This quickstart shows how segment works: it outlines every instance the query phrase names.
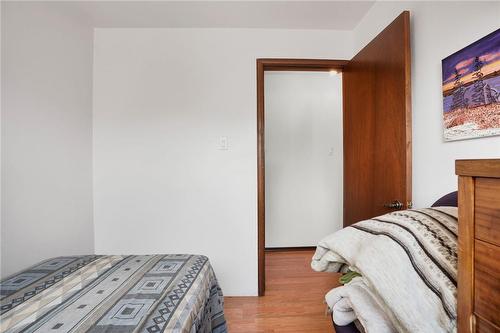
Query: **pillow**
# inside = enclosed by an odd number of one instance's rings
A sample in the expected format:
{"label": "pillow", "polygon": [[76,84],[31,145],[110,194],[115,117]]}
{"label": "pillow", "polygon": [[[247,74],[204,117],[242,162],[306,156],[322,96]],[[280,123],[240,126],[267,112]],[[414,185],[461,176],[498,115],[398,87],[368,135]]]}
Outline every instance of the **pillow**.
{"label": "pillow", "polygon": [[458,193],[459,192],[455,191],[445,195],[436,201],[431,207],[444,206],[449,206],[458,207]]}

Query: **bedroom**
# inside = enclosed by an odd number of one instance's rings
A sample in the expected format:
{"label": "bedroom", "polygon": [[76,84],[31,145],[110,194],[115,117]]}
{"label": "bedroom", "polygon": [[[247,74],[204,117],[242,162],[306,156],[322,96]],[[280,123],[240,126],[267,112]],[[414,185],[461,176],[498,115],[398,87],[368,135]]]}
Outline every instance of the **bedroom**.
{"label": "bedroom", "polygon": [[[257,214],[257,121],[256,60],[260,58],[326,59],[349,60],[406,9],[410,12],[411,27],[412,173],[412,200],[415,208],[428,207],[441,196],[457,189],[455,159],[500,158],[500,136],[449,142],[443,140],[441,60],[498,29],[500,6],[498,2],[215,2],[43,2],[8,2],[2,1],[2,220],[1,224],[2,279],[48,258],[73,255],[190,253],[207,255],[225,296],[256,296],[258,292]],[[229,151],[217,150],[219,136],[229,138]],[[323,295],[318,301],[323,315]]]}

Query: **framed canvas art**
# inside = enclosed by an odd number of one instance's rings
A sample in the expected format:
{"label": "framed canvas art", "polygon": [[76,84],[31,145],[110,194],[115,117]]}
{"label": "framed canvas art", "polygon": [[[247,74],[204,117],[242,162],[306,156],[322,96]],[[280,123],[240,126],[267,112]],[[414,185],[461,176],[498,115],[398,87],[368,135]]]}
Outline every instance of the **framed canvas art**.
{"label": "framed canvas art", "polygon": [[500,135],[500,28],[492,33],[464,48],[442,60],[442,83],[444,127],[444,141],[451,141],[489,136]]}

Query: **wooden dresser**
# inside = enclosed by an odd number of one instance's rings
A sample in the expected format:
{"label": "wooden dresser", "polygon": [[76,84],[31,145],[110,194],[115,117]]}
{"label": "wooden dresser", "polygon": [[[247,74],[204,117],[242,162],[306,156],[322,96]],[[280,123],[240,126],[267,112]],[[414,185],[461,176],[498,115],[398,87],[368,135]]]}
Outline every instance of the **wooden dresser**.
{"label": "wooden dresser", "polygon": [[458,286],[458,332],[500,332],[500,159],[493,159],[489,160],[456,160],[456,173],[459,177],[459,221]]}

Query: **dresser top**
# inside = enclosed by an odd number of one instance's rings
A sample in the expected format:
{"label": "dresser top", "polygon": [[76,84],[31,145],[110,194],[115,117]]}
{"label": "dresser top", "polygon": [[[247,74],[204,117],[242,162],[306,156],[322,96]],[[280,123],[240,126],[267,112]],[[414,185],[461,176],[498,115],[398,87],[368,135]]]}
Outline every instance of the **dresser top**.
{"label": "dresser top", "polygon": [[500,178],[500,159],[471,159],[467,160],[455,160],[455,173],[460,176],[486,177],[496,178]]}

